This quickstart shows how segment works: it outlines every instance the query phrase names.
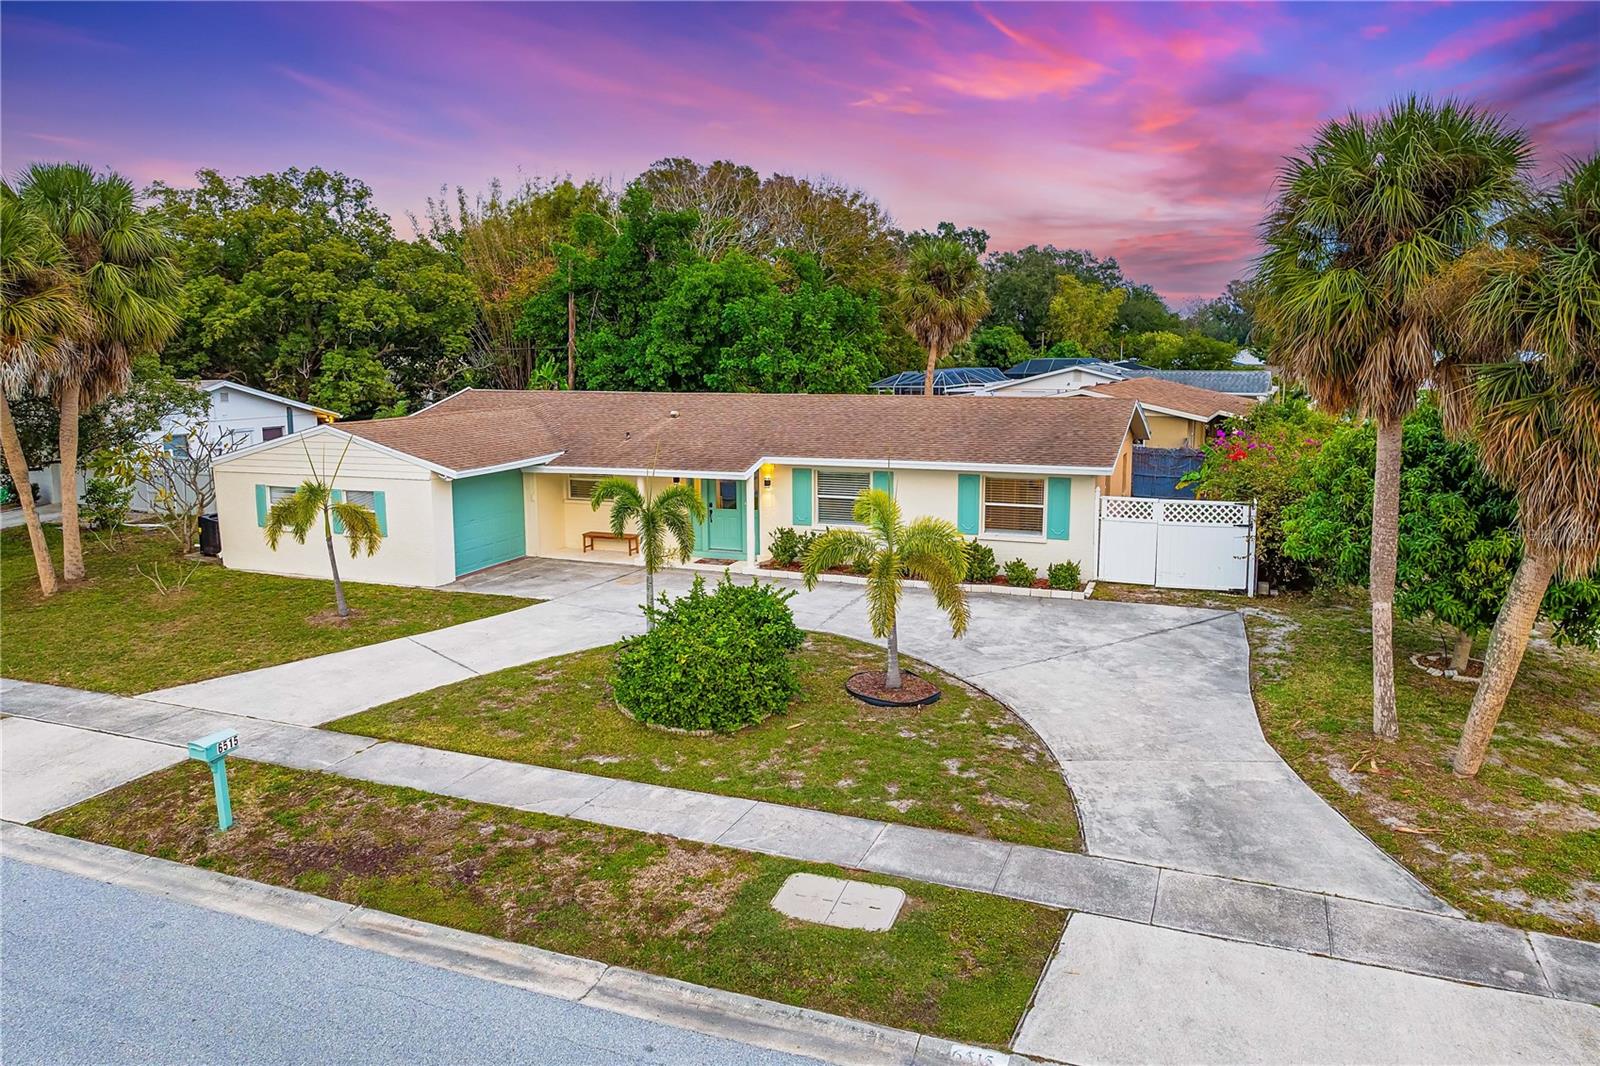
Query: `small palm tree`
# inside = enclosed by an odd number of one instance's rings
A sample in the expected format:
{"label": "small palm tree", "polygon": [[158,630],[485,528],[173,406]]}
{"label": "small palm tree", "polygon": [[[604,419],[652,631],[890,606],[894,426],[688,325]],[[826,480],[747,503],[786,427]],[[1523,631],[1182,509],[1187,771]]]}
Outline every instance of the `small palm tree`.
{"label": "small palm tree", "polygon": [[132,183],[117,173],[97,175],[86,164],[35,164],[23,173],[15,192],[59,238],[82,279],[76,297],[85,323],[52,380],[59,414],[64,580],[77,581],[85,575],[78,515],[77,484],[79,414],[84,408],[128,389],[135,358],[159,350],[180,325],[178,302],[182,284],[172,241],[152,213],[140,210]]}
{"label": "small palm tree", "polygon": [[307,459],[312,475],[291,495],[272,505],[267,512],[265,538],[270,548],[275,550],[286,530],[299,544],[304,544],[310,531],[320,522],[330,564],[338,617],[346,618],[350,613],[338,568],[334,540],[336,520],[341,524],[348,539],[351,559],[363,552],[370,557],[381,546],[382,536],[376,513],[368,506],[334,499],[334,485],[344,458],[343,452],[332,475],[325,477],[318,471],[307,448]]}
{"label": "small palm tree", "polygon": [[1468,255],[1433,289],[1431,302],[1474,363],[1442,382],[1445,409],[1457,427],[1471,430],[1484,468],[1516,494],[1524,552],[1492,632],[1481,679],[1453,761],[1455,773],[1472,777],[1481,768],[1548,586],[1556,575],[1574,578],[1590,573],[1600,561],[1600,156],[1572,165],[1558,187],[1509,217],[1497,240]]}
{"label": "small palm tree", "polygon": [[865,561],[868,567],[866,593],[873,636],[886,640],[886,687],[894,691],[902,686],[897,633],[897,613],[904,577],[927,581],[938,606],[948,615],[953,637],[963,636],[970,618],[962,584],[967,568],[966,542],[952,522],[925,516],[903,524],[899,507],[890,493],[879,489],[865,489],[856,497],[852,516],[864,529],[829,529],[817,537],[802,556],[805,587],[814,590],[820,572],[842,564]]}
{"label": "small palm tree", "polygon": [[899,289],[900,307],[908,328],[927,353],[924,395],[933,396],[934,373],[938,364],[957,345],[970,335],[989,310],[983,270],[975,254],[960,242],[953,239],[930,238],[920,241],[911,249]]}
{"label": "small palm tree", "polygon": [[1263,226],[1264,254],[1257,277],[1262,290],[1257,316],[1288,376],[1306,388],[1319,405],[1338,413],[1354,408],[1377,424],[1377,444],[1369,576],[1372,628],[1374,734],[1393,739],[1399,732],[1394,686],[1393,603],[1397,563],[1402,424],[1424,384],[1436,376],[1439,339],[1430,334],[1430,318],[1415,308],[1416,296],[1483,237],[1496,212],[1516,198],[1529,157],[1528,135],[1494,115],[1450,101],[1438,104],[1414,98],[1396,103],[1379,116],[1328,121],[1301,155],[1288,160],[1278,179],[1277,199]]}
{"label": "small palm tree", "polygon": [[621,477],[606,477],[596,485],[591,496],[592,509],[597,510],[607,502],[611,502],[610,525],[612,533],[620,537],[633,525],[638,533],[646,580],[646,628],[653,627],[654,599],[654,575],[663,568],[670,538],[675,544],[675,554],[681,563],[691,559],[695,542],[694,523],[706,521],[708,508],[690,483],[681,483],[655,494],[646,494],[631,480]]}

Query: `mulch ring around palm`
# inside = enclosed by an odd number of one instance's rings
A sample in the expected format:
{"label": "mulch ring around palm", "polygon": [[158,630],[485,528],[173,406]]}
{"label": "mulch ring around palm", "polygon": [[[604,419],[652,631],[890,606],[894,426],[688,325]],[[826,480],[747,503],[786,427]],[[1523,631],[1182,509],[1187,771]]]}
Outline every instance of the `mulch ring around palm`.
{"label": "mulch ring around palm", "polygon": [[854,672],[845,682],[845,690],[855,698],[874,706],[887,707],[903,707],[927,705],[939,700],[941,691],[931,683],[913,674],[902,672],[902,685],[897,689],[888,688],[886,672],[879,669]]}

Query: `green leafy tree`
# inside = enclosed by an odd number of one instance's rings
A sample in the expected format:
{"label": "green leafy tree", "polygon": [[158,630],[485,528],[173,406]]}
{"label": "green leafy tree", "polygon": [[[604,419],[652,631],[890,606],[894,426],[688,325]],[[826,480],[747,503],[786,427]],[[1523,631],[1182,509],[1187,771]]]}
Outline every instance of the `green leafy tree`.
{"label": "green leafy tree", "polygon": [[1100,288],[1123,287],[1126,281],[1115,259],[1100,260],[1089,251],[1030,245],[1017,251],[991,253],[984,260],[991,311],[984,325],[1007,325],[1016,329],[1032,349],[1042,351],[1059,338],[1051,332],[1048,321],[1049,304],[1056,290],[1056,279],[1062,274],[1070,274]]}
{"label": "green leafy tree", "polygon": [[1377,451],[1369,584],[1372,618],[1374,734],[1392,740],[1399,732],[1394,685],[1393,634],[1403,418],[1414,405],[1420,387],[1437,373],[1436,356],[1443,349],[1418,301],[1429,284],[1484,237],[1488,219],[1517,196],[1529,153],[1527,134],[1474,107],[1411,98],[1372,118],[1356,115],[1324,123],[1314,142],[1286,163],[1278,179],[1276,201],[1263,225],[1266,250],[1257,275],[1263,290],[1259,311],[1275,343],[1275,358],[1328,411],[1358,410],[1377,424]]}
{"label": "green leafy tree", "polygon": [[84,164],[35,164],[25,171],[15,192],[59,238],[82,281],[74,290],[80,321],[71,344],[59,348],[64,357],[49,378],[59,416],[58,452],[61,463],[63,578],[72,582],[85,576],[78,509],[79,419],[82,409],[128,389],[135,360],[160,350],[178,326],[180,279],[172,242],[153,216],[139,208],[131,182],[113,171],[99,176]]}
{"label": "green leafy tree", "polygon": [[1229,282],[1222,294],[1197,306],[1184,317],[1184,325],[1189,329],[1211,338],[1229,343],[1237,350],[1250,342],[1253,332],[1258,289],[1253,281],[1237,279]]}
{"label": "green leafy tree", "polygon": [[1171,310],[1151,286],[1129,284],[1125,287],[1126,297],[1117,310],[1111,329],[1118,334],[1130,336],[1153,331],[1174,331],[1182,328],[1180,317]]}
{"label": "green leafy tree", "polygon": [[1008,325],[981,326],[964,345],[958,346],[959,361],[959,365],[997,367],[1003,369],[1027,360],[1033,354],[1026,340],[1019,331]]}
{"label": "green leafy tree", "polygon": [[612,533],[622,537],[632,525],[638,534],[646,579],[646,628],[653,627],[655,610],[654,577],[665,565],[669,552],[685,563],[692,557],[695,541],[695,524],[706,522],[707,507],[696,489],[687,482],[674,485],[658,493],[643,493],[631,479],[607,476],[596,485],[591,496],[591,507],[597,511],[607,503],[611,504],[609,522]]}
{"label": "green leafy tree", "polygon": [[264,534],[268,546],[275,551],[286,531],[299,543],[304,544],[312,529],[320,525],[327,551],[335,596],[336,611],[340,618],[347,618],[350,613],[338,567],[334,539],[336,522],[342,527],[352,560],[363,552],[369,557],[377,552],[383,540],[376,513],[367,506],[334,498],[335,487],[349,442],[330,475],[317,470],[307,448],[306,456],[311,475],[291,495],[276,502],[268,509]]}
{"label": "green leafy tree", "polygon": [[969,623],[969,612],[962,583],[967,573],[967,543],[951,522],[924,516],[905,523],[891,493],[867,488],[857,496],[852,513],[861,530],[836,528],[823,531],[806,549],[801,560],[806,588],[815,589],[820,572],[846,563],[865,567],[867,600],[872,633],[886,642],[886,688],[896,690],[902,686],[897,629],[898,610],[904,577],[927,581],[937,605],[949,618],[953,637],[961,637]]}
{"label": "green leafy tree", "polygon": [[1238,349],[1233,344],[1213,339],[1198,333],[1182,335],[1166,332],[1142,334],[1129,340],[1125,348],[1128,355],[1151,367],[1159,369],[1221,370],[1230,369]]}
{"label": "green leafy tree", "polygon": [[1069,273],[1057,277],[1054,293],[1049,303],[1048,320],[1052,336],[1060,340],[1070,340],[1091,351],[1106,351],[1110,346],[1110,331],[1119,309],[1127,297],[1126,290],[1119,288],[1101,288],[1091,282],[1086,282]]}
{"label": "green leafy tree", "polygon": [[916,242],[910,251],[899,291],[899,307],[903,321],[926,353],[924,396],[933,396],[934,370],[956,345],[968,337],[990,309],[978,256],[958,236],[942,236]]}
{"label": "green leafy tree", "polygon": [[1471,431],[1486,470],[1516,495],[1524,552],[1491,635],[1482,676],[1452,764],[1456,773],[1472,777],[1481,767],[1549,585],[1558,576],[1576,580],[1594,571],[1600,559],[1600,158],[1573,163],[1560,184],[1513,212],[1497,237],[1462,260],[1428,294],[1427,304],[1440,319],[1451,343],[1467,353],[1468,368],[1446,367],[1444,397],[1454,423]]}

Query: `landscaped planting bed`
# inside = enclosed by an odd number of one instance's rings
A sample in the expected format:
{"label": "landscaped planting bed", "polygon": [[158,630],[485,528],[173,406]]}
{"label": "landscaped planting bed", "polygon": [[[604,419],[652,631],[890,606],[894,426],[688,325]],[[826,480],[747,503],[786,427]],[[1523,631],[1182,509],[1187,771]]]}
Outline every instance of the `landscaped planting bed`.
{"label": "landscaped planting bed", "polygon": [[[336,623],[329,618],[334,602],[331,581],[254,574],[176,559],[173,540],[162,533],[129,532],[114,548],[85,533],[87,581],[42,600],[25,530],[17,527],[0,535],[0,597],[5,605],[3,671],[6,677],[122,694],[136,694],[406,636],[528,606],[529,599],[347,583],[346,590],[354,615],[347,623]],[[192,572],[183,588],[163,594],[147,575],[159,574],[170,587]],[[48,526],[48,533],[59,563],[59,527]]]}
{"label": "landscaped planting bed", "polygon": [[920,708],[876,708],[849,697],[842,685],[858,669],[883,669],[882,647],[811,632],[792,662],[801,691],[785,713],[726,735],[689,736],[652,729],[633,720],[614,703],[609,685],[615,649],[600,648],[513,668],[415,695],[336,721],[328,729],[613,777],[756,799],[1042,846],[1076,850],[1080,840],[1071,795],[1049,750],[1025,724],[995,700],[924,664],[904,659],[904,668],[932,681],[944,692],[939,702]]}
{"label": "landscaped planting bed", "polygon": [[[1448,902],[1479,918],[1600,941],[1600,652],[1555,647],[1536,633],[1493,739],[1488,761],[1475,779],[1455,776],[1449,765],[1476,686],[1429,674],[1409,661],[1416,654],[1446,650],[1446,638],[1425,623],[1395,621],[1395,670],[1401,737],[1383,743],[1371,734],[1371,667],[1368,605],[1363,598],[1290,596],[1259,600],[1180,593],[1176,598],[1192,605],[1228,605],[1246,610],[1255,700],[1267,737],[1301,777],[1380,846],[1407,866]],[[1153,591],[1100,584],[1096,598],[1153,599]]]}
{"label": "landscaped planting bed", "polygon": [[[226,833],[215,833],[210,776],[201,764],[187,763],[154,774],[40,821],[40,828],[422,920],[700,984],[970,1042],[1006,1045],[1066,922],[1064,912],[993,896],[803,863],[240,760],[230,771],[236,825]],[[786,919],[768,904],[785,879],[800,871],[898,886],[908,897],[892,929],[876,934]]]}

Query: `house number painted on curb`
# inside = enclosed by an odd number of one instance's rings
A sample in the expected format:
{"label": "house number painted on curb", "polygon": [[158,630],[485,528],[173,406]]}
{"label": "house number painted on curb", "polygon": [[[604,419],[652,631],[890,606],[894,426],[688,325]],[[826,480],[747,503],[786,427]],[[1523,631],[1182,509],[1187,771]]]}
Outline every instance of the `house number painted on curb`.
{"label": "house number painted on curb", "polygon": [[239,747],[238,733],[223,730],[189,742],[187,747],[190,758],[207,762],[212,774],[218,818],[219,830],[224,831],[231,827],[233,819],[225,766],[225,756]]}

